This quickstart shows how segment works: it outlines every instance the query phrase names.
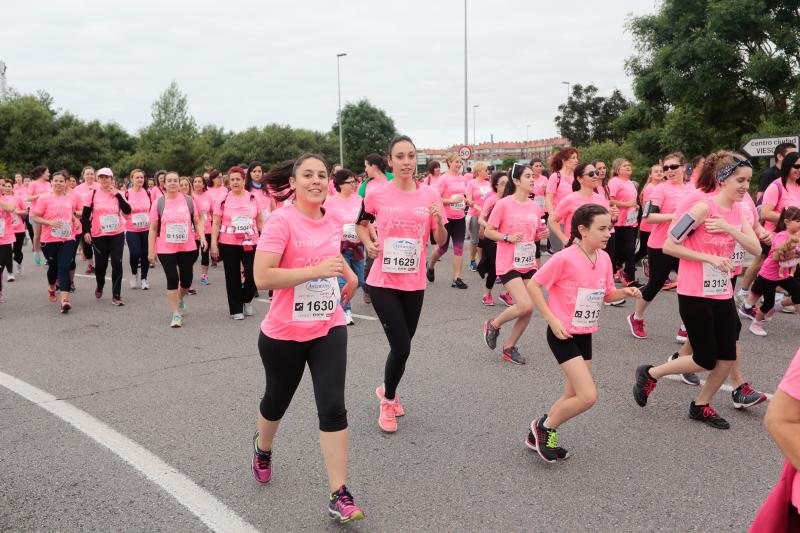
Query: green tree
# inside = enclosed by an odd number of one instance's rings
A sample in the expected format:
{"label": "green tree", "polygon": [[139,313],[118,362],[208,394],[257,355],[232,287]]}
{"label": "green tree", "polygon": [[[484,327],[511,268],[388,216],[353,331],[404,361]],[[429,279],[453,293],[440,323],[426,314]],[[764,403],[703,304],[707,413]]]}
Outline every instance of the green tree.
{"label": "green tree", "polygon": [[507,169],[511,169],[515,162],[516,163],[518,159],[515,157],[511,156],[507,156],[505,157],[504,157],[501,163],[500,168]]}
{"label": "green tree", "polygon": [[598,88],[591,84],[586,86],[574,84],[567,101],[558,108],[561,114],[555,117],[555,122],[562,136],[569,138],[574,146],[583,146],[593,142],[602,142],[606,140],[620,140],[611,124],[632,104],[622,94],[619,90],[615,90],[610,97],[597,96]]}
{"label": "green tree", "polygon": [[29,95],[8,98],[0,103],[0,160],[6,164],[10,172],[29,172],[33,166],[44,163],[48,153],[48,141],[54,130],[55,118],[55,112],[39,98]]}
{"label": "green tree", "polygon": [[325,157],[330,163],[338,158],[338,138],[334,139],[333,135],[302,129],[295,129],[285,125],[270,124],[261,129],[254,127],[239,133],[233,134],[217,152],[216,159],[223,169],[242,162],[260,161],[266,168],[283,161],[296,158],[306,152],[317,153]]}
{"label": "green tree", "polygon": [[[373,106],[368,100],[364,99],[356,103],[348,103],[342,110],[343,138],[344,155],[345,157],[344,166],[356,172],[363,170],[363,162],[366,155],[373,152],[385,155],[389,142],[397,133],[393,120],[382,110]],[[336,159],[338,160],[338,139],[339,131],[337,122],[333,125],[331,133],[337,141]]]}

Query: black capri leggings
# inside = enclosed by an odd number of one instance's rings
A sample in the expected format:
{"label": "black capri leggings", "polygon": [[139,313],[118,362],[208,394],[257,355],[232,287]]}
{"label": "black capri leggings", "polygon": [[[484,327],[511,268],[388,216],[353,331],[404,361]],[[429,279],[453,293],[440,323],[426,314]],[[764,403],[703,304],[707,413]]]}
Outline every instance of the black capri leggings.
{"label": "black capri leggings", "polygon": [[615,269],[624,267],[626,279],[630,281],[635,280],[636,272],[635,249],[637,228],[630,226],[615,226],[615,250],[614,265]]}
{"label": "black capri leggings", "polygon": [[345,385],[347,354],[347,332],[345,326],[338,326],[331,329],[325,336],[302,342],[272,339],[260,332],[258,346],[266,377],[266,389],[260,404],[260,413],[268,421],[280,421],[284,415],[302,378],[307,363],[310,370],[319,420],[319,430],[325,432],[334,432],[346,429],[348,425],[344,391]]}
{"label": "black capri leggings", "polygon": [[775,281],[769,280],[758,275],[751,288],[751,292],[757,295],[763,296],[763,302],[760,309],[765,313],[772,309],[775,302],[776,288],[779,286],[783,287],[791,297],[793,305],[800,304],[800,285],[794,277],[789,277],[782,280]]}
{"label": "black capri leggings", "polygon": [[682,295],[678,294],[678,300],[680,317],[685,326],[693,351],[693,361],[706,370],[713,370],[719,360],[728,361],[736,361],[736,345],[741,328],[741,323],[732,297],[724,300]]}
{"label": "black capri leggings", "polygon": [[448,249],[450,240],[452,240],[453,246],[453,251],[455,256],[463,256],[463,250],[466,228],[465,218],[449,220],[445,225],[445,228],[447,232],[447,239],[443,246],[438,248],[439,255],[444,255]]}
{"label": "black capri leggings", "polygon": [[111,263],[112,279],[112,296],[120,299],[123,273],[122,260],[125,242],[125,236],[123,232],[112,236],[105,236],[93,237],[91,246],[85,246],[93,249],[96,256],[95,273],[97,287],[101,290],[105,285],[105,276],[109,261]]}
{"label": "black capri leggings", "polygon": [[647,244],[650,236],[650,232],[639,231],[639,248],[635,255],[635,260],[637,263],[647,256]]}
{"label": "black capri leggings", "polygon": [[[491,239],[485,238],[480,241],[479,244],[482,250],[481,260],[477,270],[481,276],[485,276],[485,287],[490,290],[494,287],[497,275],[496,272],[496,255],[497,243]],[[539,251],[539,247],[537,245],[537,252]]]}
{"label": "black capri leggings", "polygon": [[384,382],[385,390],[384,396],[390,400],[395,398],[397,387],[404,373],[407,360],[410,354],[411,341],[416,331],[424,298],[424,290],[412,291],[403,291],[395,289],[370,286],[370,293],[373,307],[382,324],[390,346],[390,350],[386,361]]}
{"label": "black capri leggings", "polygon": [[205,235],[206,240],[207,244],[207,247],[205,251],[201,251],[200,241],[196,241],[197,243],[197,249],[200,250],[201,266],[206,266],[206,267],[210,265],[210,255],[211,233]]}
{"label": "black capri leggings", "polygon": [[13,244],[12,249],[13,261],[21,265],[24,256],[23,252],[25,236],[25,232],[23,231],[15,234],[15,241]]}
{"label": "black capri leggings", "polygon": [[167,254],[158,254],[159,261],[162,265],[167,281],[167,290],[177,290],[179,285],[182,289],[187,289],[191,286],[193,278],[193,265],[197,256],[196,251],[184,251]]}
{"label": "black capri leggings", "polygon": [[671,271],[677,271],[679,260],[676,258],[663,253],[661,249],[647,247],[650,275],[647,285],[641,290],[643,299],[648,302],[651,302],[663,287],[664,284],[669,277]]}

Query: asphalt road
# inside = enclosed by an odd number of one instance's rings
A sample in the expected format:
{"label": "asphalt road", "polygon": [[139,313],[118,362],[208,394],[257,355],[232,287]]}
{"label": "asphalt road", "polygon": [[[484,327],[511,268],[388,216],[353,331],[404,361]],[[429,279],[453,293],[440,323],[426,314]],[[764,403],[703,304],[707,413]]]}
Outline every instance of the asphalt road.
{"label": "asphalt road", "polygon": [[[407,411],[396,434],[386,435],[377,426],[378,402],[373,391],[380,382],[388,346],[378,320],[359,319],[349,330],[347,402],[351,436],[350,487],[368,518],[347,528],[358,531],[745,531],[778,476],[783,458],[763,428],[764,404],[742,413],[733,409],[729,392],[720,392],[714,404],[733,427],[723,432],[687,419],[694,388],[662,379],[645,410],[633,403],[631,388],[636,364],[661,362],[677,348],[674,338],[678,323],[676,294],[662,292],[648,311],[648,340],[634,340],[624,319],[633,307],[604,308],[593,350],[600,402],[590,411],[560,428],[560,441],[573,455],[564,464],[545,464],[522,444],[531,419],[544,413],[562,389],[562,376],[545,342],[543,319],[535,315],[519,347],[530,363],[520,368],[504,362],[481,341],[481,322],[502,310],[480,304],[482,282],[475,273],[465,272],[468,291],[449,288],[450,254],[437,266],[437,281],[429,286],[413,352],[399,393]],[[249,524],[262,531],[338,530],[326,517],[326,477],[318,447],[317,420],[310,380],[306,375],[285,418],[274,448],[274,480],[259,486],[250,475],[251,440],[265,380],[255,341],[267,303],[255,301],[256,316],[236,323],[227,316],[222,269],[211,270],[212,284],[189,298],[184,328],[170,330],[162,270],[152,271],[150,292],[129,290],[127,264],[122,309],[93,297],[94,280],[78,276],[73,311],[64,317],[47,301],[44,268],[34,266],[28,253],[25,273],[16,283],[5,283],[5,303],[0,305],[0,370],[75,406],[164,461]],[[207,531],[199,516],[110,450],[45,409],[0,386],[0,531]],[[779,314],[768,327],[769,337],[759,338],[743,330],[744,371],[755,387],[772,393],[797,347],[797,316]],[[374,318],[374,311],[358,295],[353,312]]]}

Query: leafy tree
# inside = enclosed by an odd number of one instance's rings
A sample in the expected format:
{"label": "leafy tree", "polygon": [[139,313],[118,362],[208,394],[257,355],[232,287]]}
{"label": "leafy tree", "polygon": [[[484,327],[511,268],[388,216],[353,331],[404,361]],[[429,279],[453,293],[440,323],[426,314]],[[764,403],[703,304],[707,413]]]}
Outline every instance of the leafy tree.
{"label": "leafy tree", "polygon": [[[385,154],[388,144],[397,133],[393,120],[382,110],[375,107],[367,100],[363,99],[356,103],[349,103],[342,109],[343,139],[344,154],[345,158],[344,166],[356,172],[362,171],[364,157],[372,152]],[[331,132],[337,142],[336,160],[338,160],[338,140],[339,130],[337,121],[333,126]]]}
{"label": "leafy tree", "polygon": [[611,125],[631,104],[616,88],[610,97],[597,96],[598,88],[591,84],[586,86],[575,84],[565,104],[559,106],[560,115],[554,118],[562,136],[569,138],[574,146],[583,146],[593,142],[601,142],[607,140],[620,140]]}
{"label": "leafy tree", "polygon": [[511,167],[519,160],[515,157],[511,156],[508,156],[504,157],[501,163],[500,168],[507,169],[511,169]]}
{"label": "leafy tree", "polygon": [[0,161],[4,161],[10,172],[29,172],[33,166],[44,163],[48,153],[48,140],[53,132],[55,121],[55,113],[36,96],[28,95],[8,98],[0,103]]}
{"label": "leafy tree", "polygon": [[330,163],[338,159],[338,139],[329,134],[300,129],[294,129],[286,125],[270,124],[261,129],[253,128],[232,135],[220,149],[216,158],[222,168],[227,168],[237,163],[255,161],[261,162],[266,168],[283,161],[293,159],[306,152],[317,153],[325,157]]}

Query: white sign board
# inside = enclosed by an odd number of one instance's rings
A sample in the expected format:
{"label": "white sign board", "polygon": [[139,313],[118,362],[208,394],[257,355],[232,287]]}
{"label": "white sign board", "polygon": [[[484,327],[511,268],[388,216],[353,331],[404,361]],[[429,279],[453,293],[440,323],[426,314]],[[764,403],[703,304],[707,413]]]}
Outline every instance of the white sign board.
{"label": "white sign board", "polygon": [[785,143],[791,143],[800,146],[800,137],[796,136],[786,136],[782,137],[775,137],[750,139],[741,149],[750,157],[773,157],[775,148],[780,144]]}

